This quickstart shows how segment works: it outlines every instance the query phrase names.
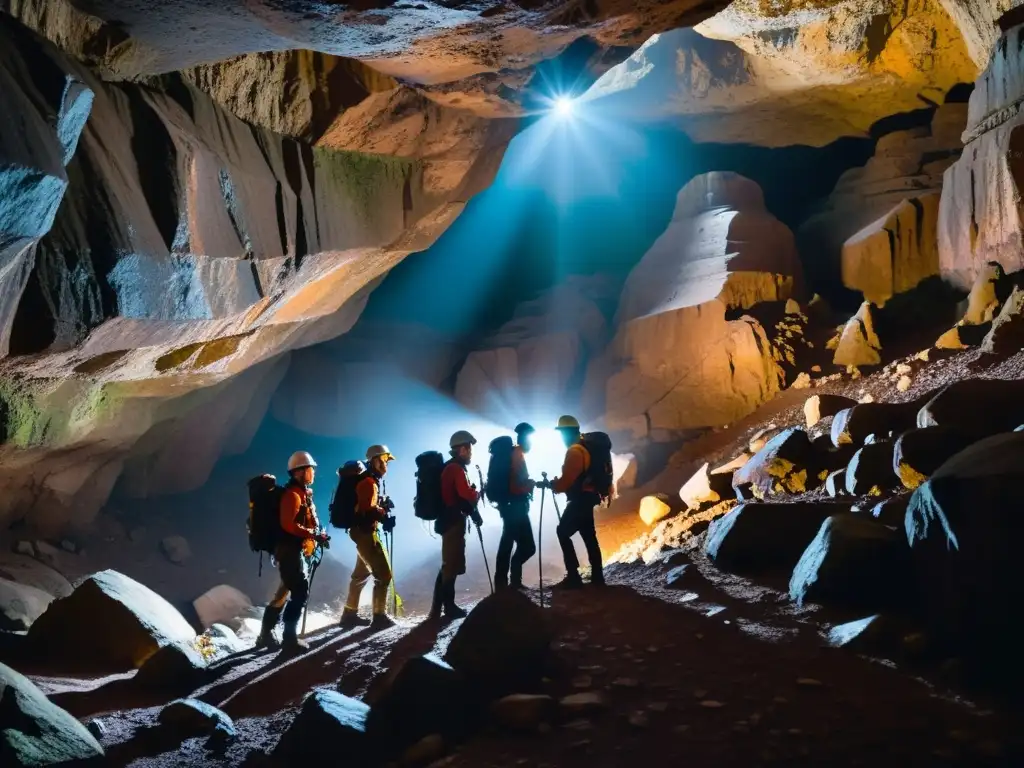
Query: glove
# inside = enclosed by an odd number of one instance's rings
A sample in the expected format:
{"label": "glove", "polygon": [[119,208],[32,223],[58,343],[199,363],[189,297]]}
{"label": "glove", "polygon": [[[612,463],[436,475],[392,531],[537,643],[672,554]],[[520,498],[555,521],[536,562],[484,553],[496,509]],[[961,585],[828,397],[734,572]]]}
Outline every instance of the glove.
{"label": "glove", "polygon": [[318,543],[325,547],[329,547],[330,537],[325,531],[321,531],[315,538]]}
{"label": "glove", "polygon": [[535,488],[546,489],[550,490],[552,486],[550,480],[543,480],[535,483]]}
{"label": "glove", "polygon": [[384,497],[380,502],[380,507],[386,511],[390,511],[395,508],[395,504],[390,497]]}
{"label": "glove", "polygon": [[396,524],[396,518],[391,516],[387,516],[381,521],[381,525],[382,529],[386,532],[391,532],[394,528]]}
{"label": "glove", "polygon": [[478,512],[474,512],[470,515],[473,522],[478,528],[482,526],[483,522],[482,518]]}

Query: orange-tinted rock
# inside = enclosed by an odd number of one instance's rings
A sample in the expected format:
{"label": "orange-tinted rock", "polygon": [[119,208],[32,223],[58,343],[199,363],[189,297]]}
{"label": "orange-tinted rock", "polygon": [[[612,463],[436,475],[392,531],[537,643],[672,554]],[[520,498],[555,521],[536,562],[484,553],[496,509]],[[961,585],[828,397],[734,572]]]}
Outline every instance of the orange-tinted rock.
{"label": "orange-tinted rock", "polygon": [[641,439],[655,430],[680,430],[727,423],[747,413],[779,391],[779,367],[772,358],[764,329],[750,317],[727,321],[726,312],[748,309],[761,302],[785,300],[800,280],[800,269],[790,232],[764,209],[762,194],[755,183],[733,173],[709,173],[691,180],[679,193],[673,219],[668,228],[629,275],[620,300],[616,335],[604,357],[589,369],[584,404],[603,404],[607,429]]}

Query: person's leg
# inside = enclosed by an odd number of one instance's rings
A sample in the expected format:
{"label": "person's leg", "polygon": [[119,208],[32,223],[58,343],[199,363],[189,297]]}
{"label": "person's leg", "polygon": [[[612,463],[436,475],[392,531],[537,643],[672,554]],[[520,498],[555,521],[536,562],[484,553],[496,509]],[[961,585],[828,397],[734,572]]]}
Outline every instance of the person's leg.
{"label": "person's leg", "polygon": [[361,555],[368,565],[374,580],[372,604],[372,610],[373,620],[370,627],[377,628],[387,628],[395,623],[387,616],[386,607],[388,590],[392,580],[392,574],[383,545],[378,535],[372,533],[363,544],[364,551]]}
{"label": "person's leg", "polygon": [[522,587],[522,574],[524,564],[534,556],[536,549],[532,524],[528,514],[524,514],[517,520],[515,530],[515,550],[511,563],[511,569],[510,584],[517,588]]}
{"label": "person's leg", "polygon": [[460,520],[445,531],[442,537],[442,565],[444,612],[448,618],[460,618],[465,616],[466,612],[455,603],[455,582],[457,577],[465,573],[466,526],[465,522]]}
{"label": "person's leg", "polygon": [[265,609],[262,619],[261,630],[255,644],[256,649],[265,648],[275,650],[280,647],[273,633],[279,620],[289,594],[289,589],[282,581],[274,596]]}
{"label": "person's leg", "polygon": [[360,541],[364,537],[362,532],[352,529],[350,533],[350,538],[356,546],[356,561],[350,579],[349,591],[340,622],[342,627],[351,628],[358,626],[366,626],[369,622],[359,618],[358,613],[359,602],[363,589],[371,574],[369,566],[361,552]]}
{"label": "person's leg", "polygon": [[500,589],[508,586],[510,565],[513,547],[516,541],[515,532],[515,520],[507,514],[502,517],[503,528],[497,551],[495,565],[495,588]]}
{"label": "person's leg", "polygon": [[571,587],[580,586],[582,582],[579,572],[579,563],[571,537],[579,531],[578,506],[572,502],[569,502],[556,529],[557,537],[563,554],[563,558],[566,570],[566,577],[560,583],[554,586]]}
{"label": "person's leg", "polygon": [[280,548],[278,559],[282,580],[289,589],[290,596],[283,612],[283,638],[282,647],[286,650],[304,650],[309,647],[297,638],[298,625],[309,594],[309,576],[307,563],[299,547]]}
{"label": "person's leg", "polygon": [[593,506],[588,506],[580,510],[581,523],[579,530],[588,554],[588,558],[591,566],[591,583],[597,585],[604,584],[603,571],[603,558],[599,542],[597,537]]}

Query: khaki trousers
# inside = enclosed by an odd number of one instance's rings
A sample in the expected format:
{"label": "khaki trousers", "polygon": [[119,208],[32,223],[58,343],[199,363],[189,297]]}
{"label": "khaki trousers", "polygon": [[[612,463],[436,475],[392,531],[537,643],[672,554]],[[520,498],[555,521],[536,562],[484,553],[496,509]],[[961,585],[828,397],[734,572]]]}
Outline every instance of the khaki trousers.
{"label": "khaki trousers", "polygon": [[351,539],[356,545],[357,561],[352,572],[346,609],[355,612],[358,608],[361,591],[372,574],[374,580],[372,604],[373,615],[385,614],[388,589],[392,579],[392,575],[383,546],[376,532],[352,528],[349,533]]}

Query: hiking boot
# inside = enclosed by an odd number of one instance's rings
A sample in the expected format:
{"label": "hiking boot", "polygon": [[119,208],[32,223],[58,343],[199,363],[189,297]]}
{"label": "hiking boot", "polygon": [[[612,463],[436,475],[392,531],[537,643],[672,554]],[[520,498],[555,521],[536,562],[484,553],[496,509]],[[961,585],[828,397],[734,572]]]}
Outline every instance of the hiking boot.
{"label": "hiking boot", "polygon": [[280,645],[273,633],[282,611],[282,608],[275,608],[269,605],[264,611],[260,633],[255,644],[255,649],[259,650],[263,649],[278,650]]}
{"label": "hiking boot", "polygon": [[462,618],[468,614],[465,610],[456,605],[455,600],[455,582],[453,581],[444,586],[444,613],[445,617],[452,620]]}
{"label": "hiking boot", "polygon": [[387,615],[382,613],[374,615],[372,620],[369,625],[369,629],[372,631],[381,631],[396,626],[396,622]]}
{"label": "hiking boot", "polygon": [[339,626],[343,629],[352,629],[358,627],[365,627],[370,625],[371,621],[360,617],[357,612],[346,608],[344,609],[339,622]]}
{"label": "hiking boot", "polygon": [[508,585],[511,590],[522,590],[527,589],[522,582],[512,582]]}
{"label": "hiking boot", "polygon": [[578,574],[567,574],[563,580],[553,585],[551,589],[566,590],[583,588],[583,582],[581,578]]}
{"label": "hiking boot", "polygon": [[306,642],[299,639],[295,634],[286,633],[281,644],[281,649],[283,653],[290,654],[303,653],[309,650],[309,646]]}
{"label": "hiking boot", "polygon": [[596,576],[592,576],[590,581],[590,585],[600,587],[607,586],[603,575],[598,575]]}

